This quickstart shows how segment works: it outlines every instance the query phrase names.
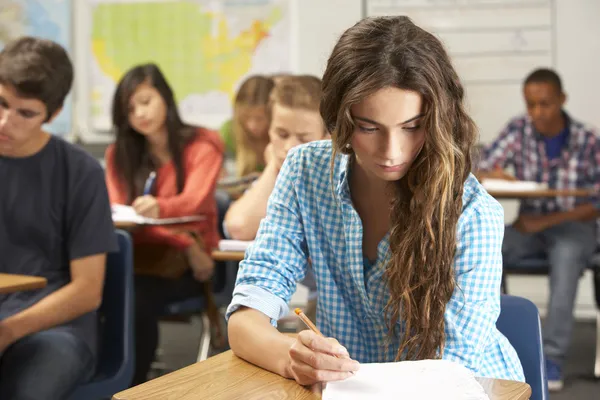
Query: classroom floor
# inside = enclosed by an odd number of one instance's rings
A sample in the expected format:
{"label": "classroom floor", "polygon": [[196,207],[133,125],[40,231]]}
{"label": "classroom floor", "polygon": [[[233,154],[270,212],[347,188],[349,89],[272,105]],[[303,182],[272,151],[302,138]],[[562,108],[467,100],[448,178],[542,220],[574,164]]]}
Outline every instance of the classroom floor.
{"label": "classroom floor", "polygon": [[[564,391],[550,395],[550,400],[570,400],[598,398],[600,391],[600,382],[593,379],[594,346],[595,340],[595,323],[591,321],[582,321],[577,323],[574,333],[571,355],[565,368],[566,380]],[[198,348],[199,326],[192,328],[184,323],[161,323],[161,345],[162,353],[160,358],[169,369],[178,369],[195,362]]]}

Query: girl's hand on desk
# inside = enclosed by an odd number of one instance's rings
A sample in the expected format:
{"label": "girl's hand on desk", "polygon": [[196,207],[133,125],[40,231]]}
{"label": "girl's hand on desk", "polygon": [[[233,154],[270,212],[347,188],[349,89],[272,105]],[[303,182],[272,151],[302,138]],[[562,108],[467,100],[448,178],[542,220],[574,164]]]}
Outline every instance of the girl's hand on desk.
{"label": "girl's hand on desk", "polygon": [[132,204],[132,206],[136,212],[140,215],[144,217],[151,218],[159,218],[160,212],[159,204],[156,198],[152,196],[148,195],[144,195],[135,199]]}
{"label": "girl's hand on desk", "polygon": [[353,375],[353,372],[359,370],[359,363],[351,359],[346,349],[342,346],[334,338],[324,338],[309,330],[306,330],[299,333],[294,344],[291,347],[289,351],[290,363],[290,371],[293,378],[301,385],[312,385],[316,383],[343,380]]}

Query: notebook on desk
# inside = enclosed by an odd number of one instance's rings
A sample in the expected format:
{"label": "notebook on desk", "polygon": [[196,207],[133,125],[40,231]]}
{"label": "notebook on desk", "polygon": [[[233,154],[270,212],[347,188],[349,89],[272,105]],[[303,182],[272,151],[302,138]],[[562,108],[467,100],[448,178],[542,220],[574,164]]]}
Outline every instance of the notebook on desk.
{"label": "notebook on desk", "polygon": [[484,188],[488,191],[503,192],[515,192],[538,191],[547,190],[549,184],[532,181],[515,181],[499,179],[487,179],[483,179],[481,183]]}
{"label": "notebook on desk", "polygon": [[473,373],[462,365],[444,360],[424,360],[420,361],[408,361],[389,363],[383,363],[361,364],[359,371],[353,376],[343,381],[329,382],[323,392],[322,400],[365,400],[369,399],[388,400],[407,399],[434,400],[440,399],[451,400],[490,400],[483,388],[477,381]]}
{"label": "notebook on desk", "polygon": [[165,225],[180,224],[204,220],[205,216],[189,216],[173,218],[165,218],[157,219],[144,217],[138,214],[131,206],[119,205],[112,205],[112,218],[114,223],[133,223],[139,225]]}

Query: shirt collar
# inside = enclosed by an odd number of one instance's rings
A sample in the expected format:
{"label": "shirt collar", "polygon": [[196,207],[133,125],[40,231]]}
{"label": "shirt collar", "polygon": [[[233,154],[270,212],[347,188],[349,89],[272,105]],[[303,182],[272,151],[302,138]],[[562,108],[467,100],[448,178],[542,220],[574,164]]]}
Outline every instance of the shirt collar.
{"label": "shirt collar", "polygon": [[336,192],[340,198],[346,197],[350,198],[349,179],[349,175],[351,164],[352,164],[350,155],[338,154],[338,157],[340,157],[340,160],[337,173],[336,188]]}

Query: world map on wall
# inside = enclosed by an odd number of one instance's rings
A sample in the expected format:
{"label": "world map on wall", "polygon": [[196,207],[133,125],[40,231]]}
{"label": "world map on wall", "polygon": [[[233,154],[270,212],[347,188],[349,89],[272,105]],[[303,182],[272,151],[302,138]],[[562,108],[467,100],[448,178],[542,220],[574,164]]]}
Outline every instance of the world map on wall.
{"label": "world map on wall", "polygon": [[291,66],[289,51],[289,0],[165,0],[161,1],[95,0],[91,13],[91,31],[90,58],[91,84],[90,103],[92,128],[99,130],[110,130],[110,109],[116,85],[126,71],[137,64],[153,62],[159,65],[173,89],[184,119],[194,122],[203,123],[204,115],[222,120],[230,117],[232,101],[239,86],[245,77],[253,73],[268,73],[289,72]]}
{"label": "world map on wall", "polygon": [[[24,35],[41,37],[52,40],[61,44],[70,52],[71,46],[71,0],[0,0],[0,50],[4,47],[7,42]],[[71,125],[71,99],[69,96],[60,115],[50,124],[46,128],[54,134],[63,135],[70,133]]]}

